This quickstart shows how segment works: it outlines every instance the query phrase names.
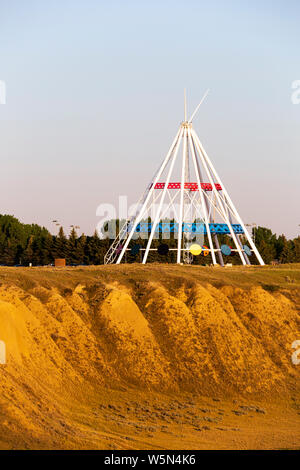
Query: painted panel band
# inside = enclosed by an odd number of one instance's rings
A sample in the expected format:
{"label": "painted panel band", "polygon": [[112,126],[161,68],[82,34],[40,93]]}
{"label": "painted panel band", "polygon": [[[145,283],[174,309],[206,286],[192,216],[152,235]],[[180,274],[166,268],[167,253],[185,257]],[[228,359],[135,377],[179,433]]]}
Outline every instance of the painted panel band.
{"label": "painted panel band", "polygon": [[[184,189],[188,189],[191,191],[197,191],[198,189],[198,184],[193,182],[188,182],[184,183]],[[168,185],[168,189],[180,189],[181,187],[181,183],[179,182],[170,182]],[[212,185],[209,183],[201,183],[201,188],[206,191],[212,191]],[[155,184],[154,189],[164,189],[165,185],[165,183],[163,182],[159,182]],[[221,185],[219,183],[215,183],[215,186],[218,191],[221,191],[222,189]]]}
{"label": "painted panel band", "polygon": [[[183,223],[182,225],[183,229],[183,232],[189,233],[202,234],[207,234],[205,223]],[[179,224],[176,222],[160,222],[156,227],[155,232],[166,233],[178,233],[178,228]],[[230,234],[229,228],[227,224],[217,223],[210,223],[209,228],[210,232],[214,234]],[[137,226],[135,231],[139,233],[147,233],[151,232],[152,227],[152,223],[144,222],[140,222]],[[237,234],[243,234],[244,232],[240,224],[232,224],[233,231]],[[127,229],[129,233],[132,227],[129,225]]]}

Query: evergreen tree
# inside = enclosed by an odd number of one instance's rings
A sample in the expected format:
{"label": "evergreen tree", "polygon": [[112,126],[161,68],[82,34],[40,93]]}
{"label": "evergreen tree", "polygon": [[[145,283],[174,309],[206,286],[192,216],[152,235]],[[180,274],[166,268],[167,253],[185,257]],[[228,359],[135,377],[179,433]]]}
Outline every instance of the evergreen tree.
{"label": "evergreen tree", "polygon": [[41,242],[40,257],[40,264],[45,265],[51,264],[54,262],[53,253],[52,255],[53,247],[53,237],[49,234],[47,234],[47,235],[43,237]]}
{"label": "evergreen tree", "polygon": [[76,252],[76,248],[77,234],[75,228],[73,227],[70,234],[67,244],[66,256],[68,264],[78,264],[78,257]]}
{"label": "evergreen tree", "polygon": [[28,265],[33,262],[33,254],[34,256],[33,245],[34,237],[32,234],[28,239],[26,248],[24,251],[22,259],[23,264]]}
{"label": "evergreen tree", "polygon": [[66,258],[67,250],[67,239],[64,233],[63,227],[61,226],[57,237],[54,237],[53,248],[53,255],[54,259],[57,258]]}
{"label": "evergreen tree", "polygon": [[293,240],[294,246],[294,262],[300,262],[300,236],[299,236]]}
{"label": "evergreen tree", "polygon": [[[263,227],[254,228],[255,238],[255,243],[258,250],[262,258],[266,264],[269,264],[272,260],[276,259],[276,235],[272,233],[270,229]],[[257,264],[257,259],[256,262]]]}
{"label": "evergreen tree", "polygon": [[87,257],[85,253],[87,239],[85,235],[83,233],[78,239],[76,245],[76,249],[77,263],[80,264],[88,264],[87,261]]}
{"label": "evergreen tree", "polygon": [[282,251],[279,259],[281,263],[289,263],[293,262],[294,258],[294,248],[293,243],[292,241],[288,241],[284,236],[284,242]]}

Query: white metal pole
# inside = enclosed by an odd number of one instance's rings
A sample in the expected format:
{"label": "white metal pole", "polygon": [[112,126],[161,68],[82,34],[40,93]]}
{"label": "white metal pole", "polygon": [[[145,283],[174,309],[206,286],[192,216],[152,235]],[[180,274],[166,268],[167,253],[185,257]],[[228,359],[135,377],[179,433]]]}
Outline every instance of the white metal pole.
{"label": "white metal pole", "polygon": [[174,151],[167,177],[161,198],[157,212],[155,217],[155,221],[153,223],[150,235],[144,255],[142,263],[144,264],[146,263],[149,251],[152,241],[155,232],[156,226],[159,221],[161,210],[168,187],[168,186],[173,169],[174,165],[178,152],[183,131],[181,127],[179,135]]}
{"label": "white metal pole", "polygon": [[209,227],[209,223],[206,204],[204,200],[203,194],[202,192],[201,181],[198,169],[195,152],[194,149],[193,141],[191,133],[189,128],[188,133],[189,143],[190,145],[192,157],[196,174],[199,193],[200,193],[201,205],[203,208],[204,212],[205,224],[211,253],[213,264],[215,265],[217,264],[213,245],[210,231]]}
{"label": "white metal pole", "polygon": [[165,215],[169,209],[169,208],[173,207],[173,210],[175,214],[176,212],[174,205],[174,202],[177,197],[178,193],[174,193],[176,194],[172,197],[170,195],[168,191],[169,198],[170,200],[169,204],[161,214],[161,216],[162,220],[165,216]]}
{"label": "white metal pole", "polygon": [[119,264],[121,261],[129,243],[133,235],[138,224],[142,218],[146,209],[148,203],[154,190],[155,186],[164,170],[174,150],[174,149],[178,142],[181,134],[181,127],[180,127],[172,144],[160,168],[155,177],[150,190],[136,219],[130,233],[120,254],[117,260],[116,264]]}
{"label": "white metal pole", "polygon": [[234,242],[240,256],[243,265],[247,265],[245,260],[241,249],[229,220],[221,200],[217,191],[215,185],[208,167],[208,163],[206,161],[202,152],[202,147],[198,138],[197,134],[192,130],[191,130],[199,155],[208,177],[212,186],[212,189],[215,195],[221,209],[222,209],[223,215],[224,218],[227,224]]}
{"label": "white metal pole", "polygon": [[206,160],[210,166],[215,177],[221,186],[222,190],[226,197],[228,203],[230,204],[232,212],[233,212],[238,222],[239,222],[243,229],[245,235],[257,258],[260,264],[263,265],[265,264],[255,245],[248,232],[232,201],[223,184],[212,164],[201,143],[200,140],[196,134],[196,136],[202,152]]}
{"label": "white metal pole", "polygon": [[191,116],[188,122],[191,123],[196,114],[200,107],[202,103],[208,94],[209,92],[209,88],[205,93],[200,102]]}
{"label": "white metal pole", "polygon": [[182,160],[181,183],[180,196],[179,219],[178,231],[177,254],[177,263],[180,264],[181,258],[181,253],[182,233],[183,216],[184,208],[184,202],[185,180],[185,176],[186,154],[186,146],[187,142],[186,139],[187,135],[187,131],[185,127],[183,129],[183,143]]}
{"label": "white metal pole", "polygon": [[[213,221],[213,217],[211,213],[212,211],[212,203],[208,204],[208,201],[211,201],[208,197],[206,192],[203,191],[202,194],[206,196],[203,198],[208,216],[208,223],[214,222]],[[224,263],[222,254],[220,250],[220,247],[218,237],[216,233],[215,232],[212,236],[212,240],[213,240],[216,246],[216,250],[221,267],[222,266],[224,266]],[[201,169],[200,168],[199,160],[196,157],[196,162],[200,178],[200,182],[202,183],[203,182]],[[194,152],[196,152],[195,145],[193,141],[193,144]]]}

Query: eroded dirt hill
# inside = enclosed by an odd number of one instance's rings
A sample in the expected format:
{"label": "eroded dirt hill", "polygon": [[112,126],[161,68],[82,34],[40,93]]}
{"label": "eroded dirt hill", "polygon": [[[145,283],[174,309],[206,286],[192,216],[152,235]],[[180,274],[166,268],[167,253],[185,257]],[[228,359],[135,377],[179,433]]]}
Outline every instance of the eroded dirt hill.
{"label": "eroded dirt hill", "polygon": [[[132,265],[94,268],[0,268],[0,339],[6,343],[7,365],[0,365],[0,448],[147,448],[172,447],[246,447],[256,441],[249,441],[253,419],[265,419],[253,425],[265,427],[266,437],[273,423],[285,419],[273,444],[276,448],[300,446],[299,427],[300,410],[299,387],[300,368],[291,361],[292,343],[300,337],[300,270],[297,266],[281,268],[233,268],[229,269],[154,265],[147,267]],[[238,437],[236,418],[245,419],[248,438]],[[271,407],[267,417],[261,402]],[[180,430],[167,432],[168,427],[179,426]],[[230,433],[224,437],[225,429]]]}

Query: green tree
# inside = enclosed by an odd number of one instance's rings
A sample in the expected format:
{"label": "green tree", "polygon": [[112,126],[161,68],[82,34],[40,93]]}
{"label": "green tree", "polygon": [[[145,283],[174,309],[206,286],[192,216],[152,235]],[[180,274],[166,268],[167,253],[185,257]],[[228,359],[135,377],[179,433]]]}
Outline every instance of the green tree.
{"label": "green tree", "polygon": [[[265,263],[268,264],[273,260],[276,259],[277,252],[276,247],[277,239],[275,234],[269,229],[265,227],[259,227],[253,229],[255,237],[255,244]],[[257,260],[252,260],[255,261],[257,264]]]}
{"label": "green tree", "polygon": [[294,261],[296,262],[300,262],[300,236],[299,236],[293,240],[294,246]]}
{"label": "green tree", "polygon": [[57,237],[54,237],[53,246],[53,257],[56,258],[66,258],[67,250],[67,239],[64,233],[63,227],[60,227],[59,232]]}
{"label": "green tree", "polygon": [[66,255],[67,260],[68,264],[78,264],[77,254],[76,250],[77,234],[75,228],[73,227],[70,234],[68,241],[66,245],[67,246]]}
{"label": "green tree", "polygon": [[281,263],[289,263],[294,262],[295,258],[294,250],[294,246],[292,241],[288,240],[284,237],[283,246],[283,248],[281,252],[280,257],[279,259]]}

